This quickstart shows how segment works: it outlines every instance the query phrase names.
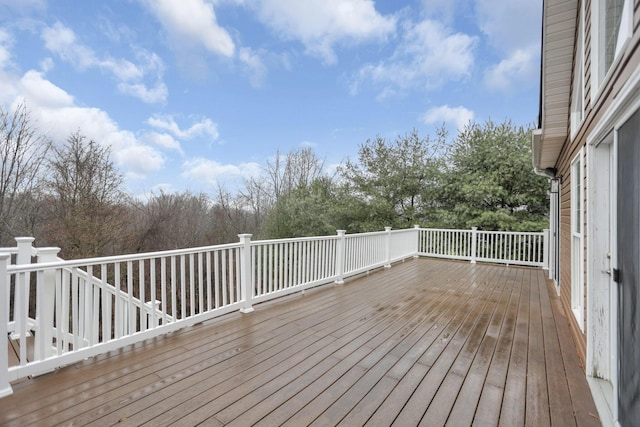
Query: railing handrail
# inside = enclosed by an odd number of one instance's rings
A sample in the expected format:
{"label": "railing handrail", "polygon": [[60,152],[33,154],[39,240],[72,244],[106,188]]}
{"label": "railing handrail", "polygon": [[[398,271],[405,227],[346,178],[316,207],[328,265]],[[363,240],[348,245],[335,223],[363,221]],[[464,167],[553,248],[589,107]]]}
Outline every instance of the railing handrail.
{"label": "railing handrail", "polygon": [[63,260],[51,262],[32,264],[27,264],[11,265],[7,268],[10,273],[23,272],[33,272],[47,269],[70,268],[84,266],[93,266],[107,263],[111,263],[146,260],[174,256],[194,254],[234,248],[238,248],[242,245],[238,243],[227,244],[179,249],[153,252],[139,253],[121,255],[101,257],[86,258],[70,260]]}

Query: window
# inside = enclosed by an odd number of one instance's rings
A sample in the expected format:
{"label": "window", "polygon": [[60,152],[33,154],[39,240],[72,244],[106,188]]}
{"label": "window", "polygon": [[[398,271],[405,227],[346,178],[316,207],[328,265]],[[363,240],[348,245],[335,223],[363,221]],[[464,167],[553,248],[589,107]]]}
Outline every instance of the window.
{"label": "window", "polygon": [[609,70],[615,61],[622,49],[626,41],[631,36],[631,0],[600,0],[592,2],[597,9],[592,11],[594,21],[592,27],[598,29],[596,40],[597,44],[596,49],[592,49],[597,59],[595,62],[597,65],[594,70],[597,76],[596,80],[598,87],[602,84]]}
{"label": "window", "polygon": [[583,64],[584,52],[584,37],[583,30],[584,26],[583,22],[584,16],[583,9],[581,9],[579,23],[574,61],[572,88],[571,111],[571,136],[574,137],[578,130],[583,120],[584,108],[583,104],[584,92],[584,68]]}
{"label": "window", "polygon": [[571,307],[580,328],[584,331],[584,253],[583,228],[584,224],[583,195],[584,172],[583,157],[583,151],[581,150],[571,163],[571,228],[572,232],[571,243]]}

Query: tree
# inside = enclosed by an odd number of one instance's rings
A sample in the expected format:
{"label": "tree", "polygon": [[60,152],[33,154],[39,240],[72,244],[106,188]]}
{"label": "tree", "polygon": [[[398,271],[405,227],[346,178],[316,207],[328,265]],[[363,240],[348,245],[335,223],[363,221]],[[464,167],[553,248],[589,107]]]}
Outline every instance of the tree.
{"label": "tree", "polygon": [[491,230],[534,231],[542,229],[548,222],[547,180],[533,173],[531,162],[531,130],[520,126],[515,126],[510,120],[498,125],[488,120],[484,125],[471,124],[459,133],[447,162],[446,177],[440,190],[441,216],[442,222],[451,228],[468,228],[474,226]]}
{"label": "tree", "polygon": [[434,208],[434,202],[431,192],[438,185],[442,159],[441,156],[445,146],[447,134],[443,127],[438,133],[437,139],[420,138],[416,130],[406,136],[399,136],[392,142],[380,137],[368,141],[359,147],[357,162],[348,161],[338,169],[342,176],[345,191],[350,192],[356,200],[350,205],[356,205],[360,212],[365,208],[366,216],[360,215],[364,230],[378,230],[385,226],[391,226],[404,228],[417,223],[429,222]]}
{"label": "tree", "polygon": [[[293,150],[284,157],[278,152],[274,159],[267,162],[261,184],[254,183],[252,187],[254,196],[260,197],[266,203],[267,207],[261,236],[265,238],[274,238],[289,237],[302,234],[296,228],[301,224],[297,223],[298,208],[299,204],[293,201],[298,198],[305,198],[313,184],[324,178],[324,162],[314,152],[312,148],[307,147],[299,150]],[[307,227],[304,234],[316,234]],[[303,216],[308,222],[310,215],[303,212]]]}
{"label": "tree", "polygon": [[325,176],[316,178],[308,184],[299,186],[291,190],[287,194],[280,197],[263,224],[263,234],[273,238],[284,238],[314,236],[334,234],[337,226],[334,215],[337,202],[333,193],[333,183],[331,178]]}
{"label": "tree", "polygon": [[30,116],[26,105],[23,101],[11,112],[0,106],[0,159],[2,163],[0,171],[0,244],[5,245],[16,243],[11,240],[18,234],[23,233],[27,234],[33,231],[29,225],[33,224],[32,217],[36,211],[30,208],[33,204],[43,170],[43,163],[51,144],[50,140],[43,135],[39,134]]}
{"label": "tree", "polygon": [[48,183],[49,219],[48,236],[51,243],[61,247],[63,256],[68,258],[101,256],[117,252],[124,239],[126,220],[126,207],[127,197],[121,189],[123,179],[110,160],[110,148],[102,147],[92,140],[87,141],[86,137],[77,132],[69,137],[62,148],[53,147],[53,155],[48,164],[50,172]]}
{"label": "tree", "polygon": [[133,223],[135,229],[132,234],[134,239],[132,250],[136,252],[145,252],[211,245],[211,200],[204,194],[193,194],[187,191],[180,193],[167,193],[162,191],[158,194],[154,194],[144,203],[136,202],[136,214]]}

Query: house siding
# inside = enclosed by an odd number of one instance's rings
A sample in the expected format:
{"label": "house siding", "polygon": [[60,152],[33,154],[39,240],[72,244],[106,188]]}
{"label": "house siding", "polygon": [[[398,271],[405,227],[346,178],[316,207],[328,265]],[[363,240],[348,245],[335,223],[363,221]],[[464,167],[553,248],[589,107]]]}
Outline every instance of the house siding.
{"label": "house siding", "polygon": [[[576,20],[576,32],[579,28],[580,10],[584,10],[585,15],[584,24],[584,104],[585,108],[582,125],[571,139],[570,121],[568,125],[567,139],[559,156],[556,166],[558,175],[562,177],[562,185],[560,205],[560,263],[561,269],[559,281],[560,297],[565,310],[569,315],[571,329],[578,349],[579,355],[584,362],[586,358],[586,335],[581,331],[586,329],[586,300],[583,305],[585,312],[582,317],[584,325],[579,325],[571,309],[571,239],[572,235],[571,220],[571,163],[578,153],[583,147],[583,180],[582,187],[584,216],[583,233],[583,241],[585,245],[583,252],[586,258],[589,228],[586,198],[587,192],[587,167],[589,160],[586,147],[588,138],[600,121],[627,80],[640,63],[640,0],[635,0],[633,16],[633,33],[625,49],[614,63],[607,78],[594,95],[592,91],[591,52],[591,0],[586,0],[583,7],[579,5]],[[583,271],[585,288],[584,293],[586,299],[587,293],[587,282],[586,271]],[[584,263],[586,268],[587,262],[585,258]],[[572,77],[572,82],[576,80]]]}

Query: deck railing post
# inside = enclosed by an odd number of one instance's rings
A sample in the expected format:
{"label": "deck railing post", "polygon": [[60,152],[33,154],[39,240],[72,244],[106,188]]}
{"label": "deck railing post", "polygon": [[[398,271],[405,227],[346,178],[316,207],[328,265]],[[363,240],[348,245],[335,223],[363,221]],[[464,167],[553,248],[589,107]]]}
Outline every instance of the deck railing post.
{"label": "deck railing post", "polygon": [[477,227],[472,227],[471,232],[472,230],[471,237],[471,258],[470,262],[473,264],[477,263],[476,262],[477,252]]}
{"label": "deck railing post", "polygon": [[253,269],[251,257],[251,240],[252,234],[240,234],[238,236],[242,245],[241,250],[241,296],[240,294],[242,306],[240,310],[243,313],[249,313],[254,311],[252,305],[253,293],[252,270]]}
{"label": "deck railing post", "polygon": [[[53,313],[55,312],[56,278],[56,270],[49,269],[42,272],[42,281],[37,280],[36,313],[36,328],[35,351],[36,358],[45,359],[53,355]],[[38,264],[57,261],[60,248],[42,248],[38,249]],[[58,303],[63,304],[60,300]]]}
{"label": "deck railing post", "polygon": [[[30,275],[26,273],[23,277],[23,281],[19,286],[16,279],[14,295],[15,300],[14,305],[14,328],[11,334],[11,339],[20,339],[20,331],[23,330],[22,323],[27,320],[29,313],[22,313],[24,307],[29,307],[30,285]],[[17,245],[16,265],[30,264],[33,249],[32,244],[35,239],[32,237],[15,237]],[[25,336],[31,336],[29,331],[24,324]]]}
{"label": "deck railing post", "polygon": [[391,233],[392,227],[386,225],[385,230],[386,235],[385,250],[385,263],[384,268],[390,268],[391,266],[391,261],[390,263],[391,255]]}
{"label": "deck railing post", "polygon": [[337,230],[338,237],[336,251],[336,274],[337,278],[335,282],[337,284],[344,284],[344,275],[345,253],[345,238],[346,230]]}
{"label": "deck railing post", "polygon": [[414,229],[416,234],[415,243],[415,252],[413,256],[413,258],[418,258],[420,253],[420,240],[421,233],[419,224],[414,224]]}
{"label": "deck railing post", "polygon": [[[7,350],[9,346],[7,324],[4,320],[9,311],[9,300],[4,298],[0,303],[0,319],[4,319],[0,323],[0,398],[7,396],[13,393],[12,387],[9,382],[8,369],[8,352]],[[9,287],[9,278],[7,272],[7,267],[10,260],[10,254],[6,253],[0,253],[0,295],[5,295]]]}
{"label": "deck railing post", "polygon": [[[42,272],[41,281],[38,277],[37,284],[36,329],[36,335],[34,351],[36,358],[42,360],[52,356],[55,303],[56,279],[56,270],[52,269],[47,269]],[[39,248],[37,260],[38,264],[58,261],[59,247],[50,247],[48,248]],[[91,307],[84,307],[88,310]],[[59,303],[64,304],[61,300]]]}
{"label": "deck railing post", "polygon": [[543,269],[551,270],[550,269],[550,256],[549,252],[550,238],[550,230],[548,229],[544,229],[543,232],[543,243],[542,247],[543,253]]}

